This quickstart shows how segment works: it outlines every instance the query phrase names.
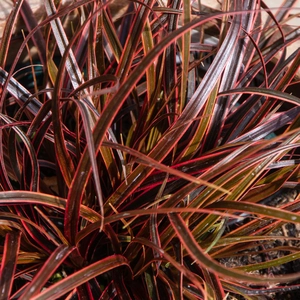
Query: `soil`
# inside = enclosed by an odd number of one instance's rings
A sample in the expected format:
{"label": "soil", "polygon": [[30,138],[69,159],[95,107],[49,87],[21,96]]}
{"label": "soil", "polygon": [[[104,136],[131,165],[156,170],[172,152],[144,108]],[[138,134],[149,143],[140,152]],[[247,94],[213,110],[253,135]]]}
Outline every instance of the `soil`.
{"label": "soil", "polygon": [[[227,267],[231,268],[249,265],[272,260],[285,256],[292,253],[299,252],[300,246],[300,224],[285,223],[281,223],[270,220],[262,220],[260,228],[264,228],[267,225],[274,223],[274,227],[269,233],[269,235],[289,237],[297,238],[294,240],[287,240],[281,239],[270,241],[257,242],[251,249],[244,250],[237,254],[238,256],[228,258],[220,259],[220,263],[224,264]],[[259,287],[255,290],[255,294],[250,291],[256,287],[250,286],[248,299],[266,300],[273,299],[278,299],[282,300],[289,299],[296,300],[300,299],[300,278],[299,280],[285,284],[276,285],[271,287]],[[289,189],[281,192],[278,196],[271,198],[263,204],[275,207],[280,207],[294,211],[300,211],[300,204],[296,200],[300,195],[300,188]],[[297,259],[279,266],[252,272],[251,274],[274,276],[300,272],[300,259]],[[226,230],[229,232],[238,226],[248,225],[254,219],[250,217],[242,221],[232,225]],[[245,298],[233,293],[228,295],[227,300],[241,300]],[[250,252],[255,254],[248,255]]]}

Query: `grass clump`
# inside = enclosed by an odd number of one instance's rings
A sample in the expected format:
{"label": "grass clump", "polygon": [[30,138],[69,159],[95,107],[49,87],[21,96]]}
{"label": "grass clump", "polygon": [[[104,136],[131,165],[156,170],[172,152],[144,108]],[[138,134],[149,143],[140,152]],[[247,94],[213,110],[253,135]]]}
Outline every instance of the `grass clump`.
{"label": "grass clump", "polygon": [[[299,95],[299,50],[289,51],[299,38],[299,29],[284,25],[292,16],[284,5],[277,14],[259,1],[223,1],[221,10],[210,11],[186,1],[132,1],[124,3],[87,0],[63,4],[59,1],[45,0],[43,17],[34,16],[28,3],[16,2],[4,28],[0,52],[1,103],[0,160],[0,214],[1,252],[0,289],[2,299],[112,299],[235,299],[262,299],[273,298],[298,289],[300,272],[295,266],[300,257],[296,242],[299,221]],[[20,17],[24,22],[23,40],[18,44],[15,27]],[[19,51],[12,57],[10,51],[17,46]],[[282,228],[295,228],[290,235]]]}

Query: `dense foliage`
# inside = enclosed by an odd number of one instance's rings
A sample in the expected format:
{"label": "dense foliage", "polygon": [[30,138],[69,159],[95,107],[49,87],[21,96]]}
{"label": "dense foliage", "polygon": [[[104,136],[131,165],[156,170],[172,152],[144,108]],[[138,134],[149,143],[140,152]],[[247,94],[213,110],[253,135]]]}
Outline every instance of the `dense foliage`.
{"label": "dense foliage", "polygon": [[[278,234],[283,226],[300,224],[298,188],[299,174],[300,109],[299,78],[300,51],[289,51],[299,38],[299,28],[286,27],[292,0],[276,12],[260,1],[248,0],[223,1],[221,11],[206,9],[188,1],[159,1],[149,0],[128,2],[87,0],[70,2],[65,5],[53,0],[44,0],[45,13],[35,18],[27,2],[19,0],[8,17],[0,45],[0,81],[2,86],[0,124],[0,251],[0,299],[180,299],[224,299],[229,296],[244,299],[259,299],[298,289],[300,270],[276,272],[281,266],[299,261],[300,251],[294,242],[300,237]],[[19,31],[21,18],[26,31]],[[274,202],[277,195],[287,195]],[[11,49],[19,49],[15,55]]]}

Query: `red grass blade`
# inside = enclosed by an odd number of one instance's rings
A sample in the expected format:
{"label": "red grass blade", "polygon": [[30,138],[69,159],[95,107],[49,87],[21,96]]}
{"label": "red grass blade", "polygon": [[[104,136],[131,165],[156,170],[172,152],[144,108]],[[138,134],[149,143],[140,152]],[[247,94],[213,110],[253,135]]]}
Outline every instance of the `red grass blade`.
{"label": "red grass blade", "polygon": [[4,245],[4,249],[1,261],[0,278],[0,283],[1,299],[9,299],[13,285],[15,271],[17,263],[17,259],[19,251],[20,244],[21,238],[21,232],[10,232],[6,233]]}

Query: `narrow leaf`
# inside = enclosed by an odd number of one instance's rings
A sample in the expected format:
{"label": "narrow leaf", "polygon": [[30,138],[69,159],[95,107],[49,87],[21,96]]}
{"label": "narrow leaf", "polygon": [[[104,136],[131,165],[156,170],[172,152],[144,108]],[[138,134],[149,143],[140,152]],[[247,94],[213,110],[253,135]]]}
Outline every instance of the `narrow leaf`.
{"label": "narrow leaf", "polygon": [[55,249],[51,255],[36,274],[32,281],[27,287],[22,295],[19,299],[22,300],[31,300],[34,296],[38,295],[48,280],[54,273],[61,264],[73,250],[75,247],[70,247],[66,245],[61,245]]}
{"label": "narrow leaf", "polygon": [[86,267],[81,269],[81,270],[76,272],[46,289],[37,295],[31,298],[31,300],[47,300],[55,294],[55,298],[58,298],[75,288],[78,287],[91,279],[104,273],[117,268],[124,265],[128,266],[130,268],[127,261],[123,256],[119,255],[112,255],[114,256],[109,256]]}
{"label": "narrow leaf", "polygon": [[17,258],[19,250],[21,237],[21,232],[10,232],[6,234],[5,238],[3,256],[2,256],[0,272],[0,294],[1,299],[9,299],[13,284],[16,266],[17,264]]}
{"label": "narrow leaf", "polygon": [[215,261],[207,254],[204,251],[199,245],[187,227],[185,222],[179,215],[175,214],[169,214],[169,218],[172,225],[177,235],[187,251],[194,260],[198,263],[212,272],[218,274],[224,278],[227,278],[233,280],[259,284],[265,285],[266,284],[282,282],[291,281],[299,278],[299,273],[291,275],[282,276],[266,277],[249,275],[245,273],[235,270],[227,268],[219,263]]}

